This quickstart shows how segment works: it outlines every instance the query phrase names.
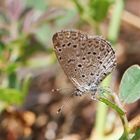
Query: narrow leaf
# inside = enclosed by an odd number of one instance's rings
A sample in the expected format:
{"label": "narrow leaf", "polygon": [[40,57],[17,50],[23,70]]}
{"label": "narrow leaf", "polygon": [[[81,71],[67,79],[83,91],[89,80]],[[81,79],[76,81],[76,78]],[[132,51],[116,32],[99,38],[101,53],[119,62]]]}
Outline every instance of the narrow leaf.
{"label": "narrow leaf", "polygon": [[123,133],[121,137],[120,136],[119,140],[128,140],[128,139],[125,133]]}
{"label": "narrow leaf", "polygon": [[138,131],[135,132],[135,134],[131,140],[139,140],[140,138],[140,128],[136,130]]}
{"label": "narrow leaf", "polygon": [[15,89],[9,88],[0,88],[0,101],[4,102],[8,104],[19,104],[22,102],[23,96],[22,98],[22,93],[19,93],[21,92]]}

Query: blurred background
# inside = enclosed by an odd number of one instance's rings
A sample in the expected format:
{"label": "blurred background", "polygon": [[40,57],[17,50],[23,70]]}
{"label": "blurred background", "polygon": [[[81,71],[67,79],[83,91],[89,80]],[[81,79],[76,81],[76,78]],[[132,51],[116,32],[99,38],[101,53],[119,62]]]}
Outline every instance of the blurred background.
{"label": "blurred background", "polygon": [[[70,95],[73,90],[72,85],[63,72],[63,71],[58,63],[53,50],[52,37],[54,33],[63,29],[77,29],[92,35],[101,35],[111,42],[116,52],[117,62],[117,68],[111,76],[110,80],[107,81],[107,86],[110,86],[117,94],[121,78],[125,70],[130,66],[134,64],[140,64],[140,0],[60,0],[4,0],[0,2],[0,140],[87,140],[117,140],[121,135],[122,131],[122,125],[116,113],[102,104],[96,101],[92,101],[88,98],[74,97],[71,100]],[[128,120],[130,120],[137,116],[140,112],[140,101],[138,101],[130,106],[125,106],[127,113]],[[63,104],[64,106],[59,114],[57,111]]]}

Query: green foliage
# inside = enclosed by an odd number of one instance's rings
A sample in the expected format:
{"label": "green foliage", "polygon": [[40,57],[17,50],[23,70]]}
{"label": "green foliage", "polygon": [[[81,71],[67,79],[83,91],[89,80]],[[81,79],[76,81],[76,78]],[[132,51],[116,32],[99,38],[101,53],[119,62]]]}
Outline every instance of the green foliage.
{"label": "green foliage", "polygon": [[132,66],[127,70],[126,71],[123,76],[121,81],[120,88],[119,97],[122,102],[127,103],[132,103],[136,101],[140,98],[140,67],[138,65],[134,65]]}
{"label": "green foliage", "polygon": [[[13,105],[11,104],[17,105],[21,105],[24,101],[25,98],[28,92],[30,84],[31,78],[31,76],[27,76],[24,80],[20,88],[19,89],[13,88],[4,88],[0,87],[0,100],[1,102],[5,102],[6,104]],[[13,82],[14,82],[14,81],[12,78]]]}
{"label": "green foliage", "polygon": [[27,7],[34,7],[35,9],[44,10],[47,8],[47,1],[43,0],[39,1],[40,0],[26,0],[26,3]]}
{"label": "green foliage", "polygon": [[102,22],[106,17],[107,16],[110,5],[115,1],[113,0],[90,0],[89,2],[90,14],[94,20],[98,22]]}
{"label": "green foliage", "polygon": [[[12,105],[10,104],[18,105],[23,103],[26,96],[29,91],[31,76],[27,75],[20,82],[18,78],[17,70],[29,65],[27,65],[29,58],[37,52],[50,52],[46,48],[46,39],[47,41],[51,40],[51,34],[53,30],[54,25],[58,27],[64,27],[74,16],[76,10],[72,11],[69,10],[64,16],[64,11],[57,9],[53,9],[49,8],[45,0],[40,1],[36,0],[26,0],[26,8],[20,5],[24,5],[15,0],[10,0],[13,1],[12,5],[8,5],[9,9],[8,8],[1,12],[0,19],[1,24],[0,25],[0,80],[1,84],[0,89],[0,102],[4,102],[5,104]],[[80,15],[82,19],[89,23],[91,25],[98,29],[99,24],[106,18],[110,7],[115,0],[91,0],[85,1],[77,0],[73,0]],[[119,98],[122,102],[127,103],[132,103],[136,101],[140,98],[140,66],[134,65],[126,71],[122,79],[120,86]],[[126,115],[125,112],[118,102],[115,102],[115,98],[113,94],[111,99],[108,97],[104,98],[104,96],[100,97],[99,100],[116,111],[120,117],[122,121],[124,128],[124,133],[120,139],[121,140],[128,139]],[[118,0],[118,5],[113,16],[108,37],[112,42],[116,42],[120,25],[120,19],[122,11],[124,7],[124,3],[122,0]],[[140,133],[139,128],[135,133],[132,140],[137,140]],[[39,61],[35,61],[36,65],[38,65],[44,61],[37,63]],[[102,118],[106,118],[105,117],[101,115]],[[101,119],[98,121],[102,122]],[[98,110],[101,112],[103,110]],[[29,9],[25,9],[28,7]]]}
{"label": "green foliage", "polygon": [[[41,29],[43,26],[47,26],[51,23],[55,24],[55,20],[59,18],[63,14],[62,10],[55,8],[48,8],[47,5],[46,1],[42,0],[43,1],[35,1],[33,0],[29,1],[25,1],[25,3],[22,1],[16,0],[12,0],[9,2],[5,2],[5,7],[7,8],[0,8],[0,64],[0,102],[4,102],[6,104],[22,104],[28,92],[30,83],[30,79],[27,75],[20,80],[17,71],[18,70],[22,69],[24,67],[28,68],[32,65],[26,65],[29,64],[29,58],[31,58],[34,54],[39,52],[44,53],[48,53],[48,49],[46,49],[46,41],[45,43],[40,39],[39,41],[38,35],[38,31],[40,36],[41,32],[45,39],[47,38],[46,33],[45,36],[43,31],[46,31],[46,29],[42,31],[38,30]],[[41,65],[36,63],[36,67]],[[7,1],[9,0],[4,0]]]}
{"label": "green foliage", "polygon": [[112,4],[115,1],[113,0],[90,0],[86,3],[84,3],[82,4],[80,0],[73,0],[73,1],[75,4],[78,11],[82,18],[88,21],[88,19],[93,20],[93,22],[101,23],[107,16],[109,8]]}
{"label": "green foliage", "polygon": [[83,14],[84,12],[84,8],[82,4],[77,0],[72,0],[76,6],[77,9],[80,14]]}
{"label": "green foliage", "polygon": [[125,133],[123,133],[123,135],[118,139],[121,140],[128,140],[128,139]]}
{"label": "green foliage", "polygon": [[125,133],[123,133],[123,135],[118,139],[121,140],[139,140],[140,138],[140,128],[138,128],[134,134],[131,134],[134,136],[128,139]]}
{"label": "green foliage", "polygon": [[119,105],[117,105],[114,103],[113,103],[106,98],[101,98],[103,97],[99,98],[100,101],[105,103],[105,104],[109,106],[115,110],[116,110],[119,115],[122,116],[125,114],[123,110],[122,109],[117,106]]}
{"label": "green foliage", "polygon": [[140,138],[140,128],[138,128],[135,133],[131,140],[139,140]]}
{"label": "green foliage", "polygon": [[13,88],[0,88],[0,101],[5,102],[7,104],[19,104],[23,101],[23,97],[21,96],[23,96],[20,91]]}
{"label": "green foliage", "polygon": [[[134,65],[127,69],[122,78],[120,86],[119,95],[119,99],[118,96],[116,94],[112,93],[108,94],[109,96],[105,96],[103,93],[99,95],[99,101],[103,102],[104,103],[116,111],[120,117],[121,120],[124,128],[124,132],[120,138],[119,140],[130,140],[131,134],[128,123],[125,112],[122,105],[121,104],[121,100],[124,103],[132,103],[136,101],[140,98],[140,67],[138,65]],[[132,140],[138,140],[140,137],[140,130],[138,127],[137,130],[134,132]],[[114,102],[110,100],[110,96],[114,99]],[[104,93],[107,90],[103,90]]]}
{"label": "green foliage", "polygon": [[115,3],[114,9],[112,15],[110,19],[110,23],[108,33],[108,39],[112,42],[110,43],[114,43],[114,45],[117,41],[119,34],[121,22],[121,19],[124,8],[125,2],[124,0],[116,0]]}
{"label": "green foliage", "polygon": [[0,56],[2,56],[3,52],[5,46],[3,42],[0,42]]}

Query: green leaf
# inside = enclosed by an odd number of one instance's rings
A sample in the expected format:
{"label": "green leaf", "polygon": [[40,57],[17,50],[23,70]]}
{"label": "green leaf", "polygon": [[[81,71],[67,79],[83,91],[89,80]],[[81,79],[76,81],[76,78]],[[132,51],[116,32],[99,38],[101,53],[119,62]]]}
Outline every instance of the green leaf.
{"label": "green leaf", "polygon": [[[130,140],[140,140],[140,127],[139,130],[138,128],[134,134],[134,136],[130,139],[130,135],[129,138]],[[124,132],[123,135],[118,139],[121,140],[128,140],[128,138]]]}
{"label": "green leaf", "polygon": [[82,3],[77,0],[72,0],[75,4],[77,9],[79,12],[79,13],[83,14],[84,8],[83,10],[83,5],[81,4]]}
{"label": "green leaf", "polygon": [[5,46],[3,42],[0,42],[0,55],[2,55],[2,53],[4,50]]}
{"label": "green leaf", "polygon": [[5,69],[5,72],[8,74],[14,73],[17,69],[18,65],[17,63],[10,63],[10,65],[9,63]]}
{"label": "green leaf", "polygon": [[103,19],[104,21],[104,19],[107,15],[110,5],[115,1],[113,0],[90,0],[89,5],[90,9],[90,13],[94,20],[98,22],[101,22]]}
{"label": "green leaf", "polygon": [[15,72],[14,72],[8,75],[8,87],[11,88],[16,88],[17,80],[17,76]]}
{"label": "green leaf", "polygon": [[128,140],[128,139],[125,133],[123,133],[121,137],[120,136],[119,140]]}
{"label": "green leaf", "polygon": [[24,100],[25,98],[29,92],[29,88],[31,83],[31,78],[33,77],[29,74],[30,75],[27,75],[23,81],[22,87],[21,88],[23,96]]}
{"label": "green leaf", "polygon": [[108,33],[108,38],[111,42],[112,43],[116,43],[116,42],[118,38],[120,29],[121,21],[122,14],[125,6],[125,2],[127,1],[121,0],[116,0],[115,3],[114,7],[113,12],[110,18],[110,23]]}
{"label": "green leaf", "polygon": [[0,88],[0,101],[5,102],[8,104],[21,104],[23,99],[22,93],[18,90],[10,88]]}
{"label": "green leaf", "polygon": [[126,113],[124,111],[115,104],[108,100],[108,99],[100,97],[99,100],[107,105],[112,108],[121,116],[122,116]]}
{"label": "green leaf", "polygon": [[138,65],[135,65],[131,66],[131,67],[127,69],[122,78],[120,86],[119,95],[120,100],[125,103],[132,103],[136,101],[140,98],[140,67]]}
{"label": "green leaf", "polygon": [[32,7],[39,10],[45,10],[47,7],[48,6],[47,1],[43,0],[39,1],[40,0],[26,0],[26,6],[28,7]]}
{"label": "green leaf", "polygon": [[135,134],[131,140],[139,140],[140,138],[140,128],[136,130]]}

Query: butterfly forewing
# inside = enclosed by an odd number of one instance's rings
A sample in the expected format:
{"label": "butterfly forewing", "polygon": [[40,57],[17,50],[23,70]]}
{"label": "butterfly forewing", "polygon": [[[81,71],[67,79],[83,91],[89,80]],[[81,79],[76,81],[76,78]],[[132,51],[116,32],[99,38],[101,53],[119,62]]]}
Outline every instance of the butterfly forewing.
{"label": "butterfly forewing", "polygon": [[85,87],[91,86],[92,84],[98,86],[98,85],[114,68],[116,64],[116,60],[114,51],[111,47],[110,42],[109,44],[106,40],[99,36],[89,36],[86,34],[79,31],[70,30],[70,31],[66,30],[64,31],[58,32],[54,34],[53,39],[54,46],[57,57],[64,71],[68,77],[73,83],[76,87],[76,88]]}

